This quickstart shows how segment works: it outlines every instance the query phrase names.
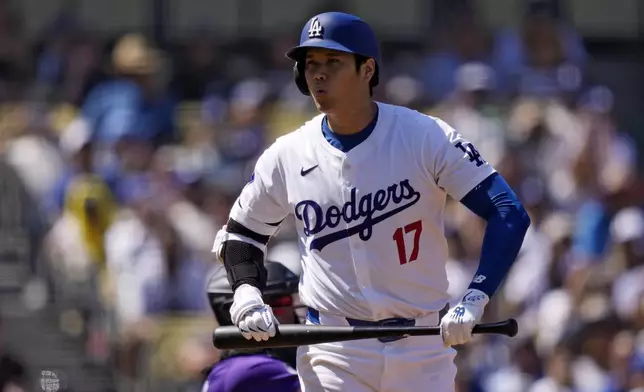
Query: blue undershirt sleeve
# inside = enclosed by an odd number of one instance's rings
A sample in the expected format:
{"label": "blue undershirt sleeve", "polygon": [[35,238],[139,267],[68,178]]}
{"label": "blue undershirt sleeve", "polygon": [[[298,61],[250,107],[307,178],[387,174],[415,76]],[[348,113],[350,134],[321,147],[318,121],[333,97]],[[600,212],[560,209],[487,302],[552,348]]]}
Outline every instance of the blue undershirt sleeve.
{"label": "blue undershirt sleeve", "polygon": [[491,298],[507,275],[518,254],[530,224],[530,219],[526,211],[514,192],[500,174],[494,173],[484,180],[466,195],[461,201],[467,208],[487,222],[478,269],[469,288],[481,290]]}

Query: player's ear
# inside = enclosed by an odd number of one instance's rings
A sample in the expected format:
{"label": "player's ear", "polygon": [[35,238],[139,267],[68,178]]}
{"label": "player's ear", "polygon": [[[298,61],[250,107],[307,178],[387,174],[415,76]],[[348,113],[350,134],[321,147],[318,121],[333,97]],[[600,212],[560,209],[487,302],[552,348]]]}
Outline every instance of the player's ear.
{"label": "player's ear", "polygon": [[363,63],[362,68],[363,72],[363,76],[365,80],[370,81],[373,76],[374,76],[376,69],[375,59],[369,58]]}

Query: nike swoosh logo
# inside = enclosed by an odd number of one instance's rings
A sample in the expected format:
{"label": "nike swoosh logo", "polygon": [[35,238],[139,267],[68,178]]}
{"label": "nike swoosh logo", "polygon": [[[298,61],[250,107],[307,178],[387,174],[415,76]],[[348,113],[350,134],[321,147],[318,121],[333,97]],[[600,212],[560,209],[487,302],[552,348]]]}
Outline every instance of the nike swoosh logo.
{"label": "nike swoosh logo", "polygon": [[315,165],[305,170],[303,167],[301,170],[301,176],[305,176],[306,175],[313,170],[319,166],[317,165]]}

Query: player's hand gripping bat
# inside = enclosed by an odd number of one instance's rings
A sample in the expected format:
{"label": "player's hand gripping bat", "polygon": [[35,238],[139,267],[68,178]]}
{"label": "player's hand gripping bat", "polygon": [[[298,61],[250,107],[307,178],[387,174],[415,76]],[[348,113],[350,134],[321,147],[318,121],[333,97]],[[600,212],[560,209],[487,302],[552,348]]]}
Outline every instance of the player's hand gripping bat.
{"label": "player's hand gripping bat", "polygon": [[[399,326],[377,326],[359,327],[310,325],[296,324],[290,325],[277,325],[277,332],[275,336],[265,341],[246,340],[236,326],[227,326],[216,328],[213,334],[213,345],[220,349],[238,349],[287,347],[343,341],[380,338],[440,335],[440,327],[418,326],[411,327]],[[515,319],[510,319],[500,322],[474,325],[473,334],[499,334],[514,337],[518,331],[518,325]]]}

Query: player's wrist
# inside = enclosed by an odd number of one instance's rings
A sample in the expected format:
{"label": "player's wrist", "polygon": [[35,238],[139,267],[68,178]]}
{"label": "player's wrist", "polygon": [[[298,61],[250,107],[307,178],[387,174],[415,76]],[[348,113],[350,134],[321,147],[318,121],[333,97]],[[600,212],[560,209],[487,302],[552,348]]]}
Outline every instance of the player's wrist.
{"label": "player's wrist", "polygon": [[263,304],[262,294],[258,287],[247,283],[244,283],[237,287],[234,293],[234,301],[242,300],[246,300],[255,299]]}
{"label": "player's wrist", "polygon": [[250,311],[257,308],[263,307],[265,304],[262,297],[261,292],[258,288],[249,284],[242,284],[234,291],[234,301],[230,309],[231,319],[236,326],[246,315]]}
{"label": "player's wrist", "polygon": [[469,313],[472,314],[477,321],[481,319],[485,308],[489,301],[489,296],[485,293],[477,289],[468,289],[462,299],[459,303],[459,306],[466,308]]}
{"label": "player's wrist", "polygon": [[489,301],[489,296],[484,292],[478,289],[470,288],[466,292],[460,302],[463,305],[471,305],[485,307]]}

